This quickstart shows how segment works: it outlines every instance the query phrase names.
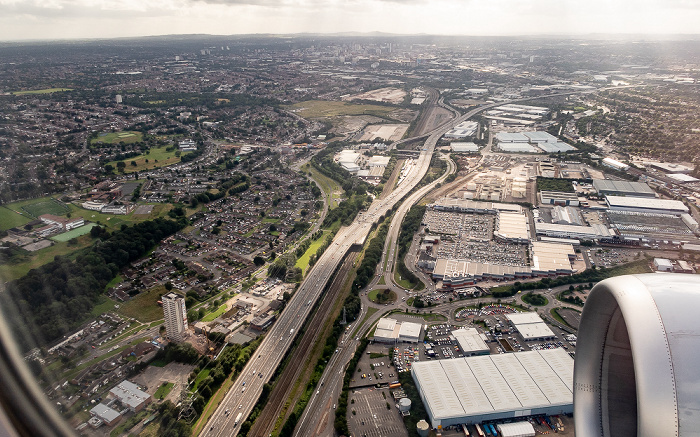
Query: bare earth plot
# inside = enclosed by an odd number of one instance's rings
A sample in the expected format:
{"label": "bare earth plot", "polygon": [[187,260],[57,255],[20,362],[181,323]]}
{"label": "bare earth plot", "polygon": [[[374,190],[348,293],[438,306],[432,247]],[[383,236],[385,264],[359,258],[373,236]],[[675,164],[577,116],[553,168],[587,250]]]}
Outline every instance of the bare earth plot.
{"label": "bare earth plot", "polygon": [[175,383],[175,385],[166,398],[176,403],[180,395],[181,389],[180,382],[187,382],[188,378],[195,366],[172,362],[163,367],[148,366],[140,374],[133,378],[134,383],[147,387],[147,392],[152,395],[155,393],[162,383],[166,382]]}
{"label": "bare earth plot", "polygon": [[332,119],[331,121],[334,126],[331,132],[338,135],[345,135],[354,134],[360,131],[369,124],[374,123],[380,123],[384,121],[384,119],[377,117],[364,115],[366,116],[345,116]]}
{"label": "bare earth plot", "polygon": [[408,124],[387,124],[383,125],[371,125],[366,127],[359,141],[371,141],[377,138],[380,138],[386,141],[391,142],[398,141],[403,137],[409,126]]}
{"label": "bare earth plot", "polygon": [[344,100],[368,100],[391,103],[392,104],[401,104],[408,92],[398,88],[389,87],[369,91],[360,94],[344,97]]}

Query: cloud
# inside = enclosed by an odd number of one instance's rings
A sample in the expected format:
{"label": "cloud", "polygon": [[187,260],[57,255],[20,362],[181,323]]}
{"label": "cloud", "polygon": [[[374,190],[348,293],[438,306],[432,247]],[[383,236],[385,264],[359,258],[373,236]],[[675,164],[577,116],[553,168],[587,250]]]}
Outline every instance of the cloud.
{"label": "cloud", "polygon": [[85,0],[81,1],[67,0],[45,0],[11,1],[0,0],[0,15],[5,17],[16,16],[42,18],[72,17],[77,18],[104,18],[119,19],[138,16],[167,16],[180,9],[184,2],[178,0],[174,1],[168,0],[147,0],[101,1]]}

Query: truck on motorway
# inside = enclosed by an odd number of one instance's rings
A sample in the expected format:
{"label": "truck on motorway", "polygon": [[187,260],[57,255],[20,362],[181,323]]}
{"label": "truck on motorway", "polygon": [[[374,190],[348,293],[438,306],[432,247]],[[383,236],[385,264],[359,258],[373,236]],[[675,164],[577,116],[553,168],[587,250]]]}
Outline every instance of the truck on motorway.
{"label": "truck on motorway", "polygon": [[242,417],[242,413],[238,413],[238,414],[235,419],[234,426],[236,426],[240,421]]}
{"label": "truck on motorway", "polygon": [[290,335],[293,335],[294,331],[293,327],[291,330],[290,328]]}

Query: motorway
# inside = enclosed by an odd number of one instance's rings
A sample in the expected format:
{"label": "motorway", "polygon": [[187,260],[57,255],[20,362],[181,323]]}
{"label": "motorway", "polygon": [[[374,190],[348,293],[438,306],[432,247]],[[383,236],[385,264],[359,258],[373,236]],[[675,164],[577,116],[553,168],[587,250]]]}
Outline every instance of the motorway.
{"label": "motorway", "polygon": [[[234,436],[238,434],[241,424],[248,417],[261,393],[263,385],[268,382],[286,353],[328,281],[345,254],[353,244],[362,245],[375,222],[408,194],[420,181],[427,172],[437,141],[455,125],[482,111],[514,101],[493,103],[476,108],[461,116],[436,128],[430,132],[413,169],[396,189],[384,199],[374,201],[366,212],[360,213],[353,223],[339,231],[330,247],[323,254],[291,299],[277,321],[268,332],[266,336],[206,425],[200,435],[208,437],[219,436]],[[350,348],[344,348],[341,361],[351,355]],[[575,93],[557,93],[562,96]],[[428,186],[418,192],[427,191]],[[529,98],[516,101],[532,100]]]}
{"label": "motorway", "polygon": [[[323,289],[345,254],[353,244],[362,245],[375,222],[404,197],[416,186],[427,172],[437,140],[451,127],[453,123],[447,123],[432,131],[421,152],[412,171],[398,187],[383,200],[375,200],[366,212],[360,213],[351,225],[343,228],[338,232],[333,242],[309,273],[280,316],[234,383],[209,421],[200,436],[226,436],[237,435],[241,424],[251,412],[261,393],[263,385],[271,378]],[[475,110],[461,117],[464,120],[479,111]]]}

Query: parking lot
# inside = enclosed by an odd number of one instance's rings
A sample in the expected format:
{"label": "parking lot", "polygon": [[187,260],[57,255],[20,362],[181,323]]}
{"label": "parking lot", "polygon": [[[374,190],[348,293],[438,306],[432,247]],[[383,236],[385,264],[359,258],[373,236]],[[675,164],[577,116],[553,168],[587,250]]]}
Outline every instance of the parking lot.
{"label": "parking lot", "polygon": [[438,258],[463,259],[475,262],[487,262],[501,265],[524,266],[528,264],[526,245],[503,243],[493,239],[496,216],[489,214],[476,214],[439,211],[428,209],[423,220],[428,230],[432,233],[443,234],[443,239],[434,247],[434,256]]}
{"label": "parking lot", "polygon": [[352,390],[349,397],[348,412],[348,418],[350,433],[355,436],[378,437],[394,437],[409,436],[389,389],[371,389]]}
{"label": "parking lot", "polygon": [[366,352],[360,360],[350,382],[350,388],[358,388],[374,386],[379,383],[386,384],[396,379],[396,368],[393,366],[389,357],[389,351],[394,345],[378,343],[368,345]]}

